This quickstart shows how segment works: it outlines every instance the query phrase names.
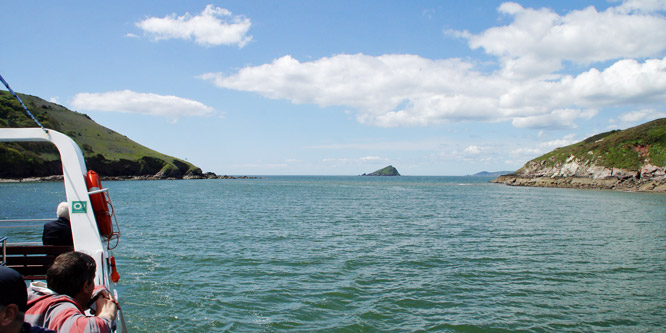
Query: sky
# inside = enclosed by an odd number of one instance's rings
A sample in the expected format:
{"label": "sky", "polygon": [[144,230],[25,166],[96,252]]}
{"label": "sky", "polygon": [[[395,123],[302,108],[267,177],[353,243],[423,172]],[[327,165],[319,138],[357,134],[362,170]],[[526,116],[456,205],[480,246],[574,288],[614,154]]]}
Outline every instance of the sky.
{"label": "sky", "polygon": [[483,171],[512,171],[544,153],[606,131],[631,127],[666,116],[666,0],[582,1],[428,1],[298,1],[197,1],[154,0],[150,1],[0,1],[0,73],[15,91],[41,97],[90,116],[94,121],[154,150],[192,162],[205,171],[225,175],[358,175],[392,165],[403,175],[468,175]]}

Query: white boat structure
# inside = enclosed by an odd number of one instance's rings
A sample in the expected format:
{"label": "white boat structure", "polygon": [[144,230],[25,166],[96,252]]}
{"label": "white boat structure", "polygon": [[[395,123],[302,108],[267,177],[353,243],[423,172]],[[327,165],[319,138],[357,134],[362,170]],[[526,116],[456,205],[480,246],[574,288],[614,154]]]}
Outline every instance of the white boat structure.
{"label": "white boat structure", "polygon": [[[11,239],[0,237],[2,245],[2,263],[19,271],[26,280],[45,280],[46,271],[58,254],[74,250],[85,253],[93,257],[96,263],[96,270],[95,284],[105,286],[117,300],[118,295],[114,286],[119,277],[115,267],[115,259],[110,252],[117,244],[120,234],[108,193],[108,189],[97,188],[100,184],[88,184],[86,178],[92,177],[86,167],[84,158],[79,147],[69,136],[53,130],[35,127],[37,128],[0,128],[0,142],[50,142],[56,146],[61,158],[66,198],[69,205],[73,247],[63,246],[41,245],[41,243],[11,243]],[[125,331],[124,325],[117,325],[120,331]],[[123,314],[119,311],[119,320],[124,321]]]}

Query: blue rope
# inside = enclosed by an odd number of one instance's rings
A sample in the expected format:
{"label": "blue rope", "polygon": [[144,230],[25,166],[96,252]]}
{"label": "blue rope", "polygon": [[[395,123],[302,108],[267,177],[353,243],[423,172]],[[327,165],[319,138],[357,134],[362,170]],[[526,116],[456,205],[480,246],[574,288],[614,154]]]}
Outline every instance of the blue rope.
{"label": "blue rope", "polygon": [[16,98],[27,113],[37,124],[40,128],[46,132],[46,130],[42,124],[36,119],[23,102],[20,98],[11,88],[1,75],[0,76],[0,80],[6,87],[12,95]]}

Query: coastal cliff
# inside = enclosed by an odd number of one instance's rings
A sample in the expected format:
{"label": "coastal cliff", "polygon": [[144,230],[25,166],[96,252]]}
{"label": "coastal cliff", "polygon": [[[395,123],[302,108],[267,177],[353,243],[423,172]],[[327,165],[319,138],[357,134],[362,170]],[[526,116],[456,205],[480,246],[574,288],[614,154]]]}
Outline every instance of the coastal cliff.
{"label": "coastal cliff", "polygon": [[[184,160],[166,155],[141,145],[118,133],[96,123],[87,115],[70,110],[60,105],[46,101],[36,96],[19,94],[24,102],[44,127],[58,131],[71,137],[80,146],[88,168],[97,172],[103,177],[153,179],[203,178],[211,177],[204,174],[200,168]],[[30,179],[45,180],[62,175],[60,157],[55,147],[47,143],[33,142],[13,143],[0,143],[0,179]],[[5,91],[0,91],[0,128],[23,127],[36,127],[35,123],[28,116],[15,98]]]}
{"label": "coastal cliff", "polygon": [[557,149],[526,163],[522,168],[511,174],[502,175],[491,182],[517,186],[528,186],[597,189],[607,189],[627,191],[656,192],[666,193],[666,118],[662,118],[622,131],[617,130],[596,135],[573,145]]}

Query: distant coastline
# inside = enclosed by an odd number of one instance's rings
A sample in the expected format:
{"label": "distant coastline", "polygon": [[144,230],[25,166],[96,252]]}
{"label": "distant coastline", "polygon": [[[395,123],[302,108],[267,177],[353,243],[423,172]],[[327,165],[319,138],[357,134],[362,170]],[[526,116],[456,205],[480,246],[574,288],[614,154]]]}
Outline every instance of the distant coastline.
{"label": "distant coastline", "polygon": [[[221,175],[217,175],[213,173],[207,173],[202,176],[184,177],[180,178],[166,177],[168,178],[151,176],[103,176],[101,177],[103,181],[129,181],[152,180],[180,180],[203,179],[260,179],[263,177],[251,176],[241,176]],[[59,182],[63,181],[63,175],[54,175],[52,176],[17,178],[0,178],[0,183],[20,183],[27,182],[25,183],[36,182]]]}
{"label": "distant coastline", "polygon": [[472,175],[468,175],[468,176],[477,177],[498,177],[503,175],[510,174],[513,172],[511,171],[499,171],[493,172],[483,171]]}

